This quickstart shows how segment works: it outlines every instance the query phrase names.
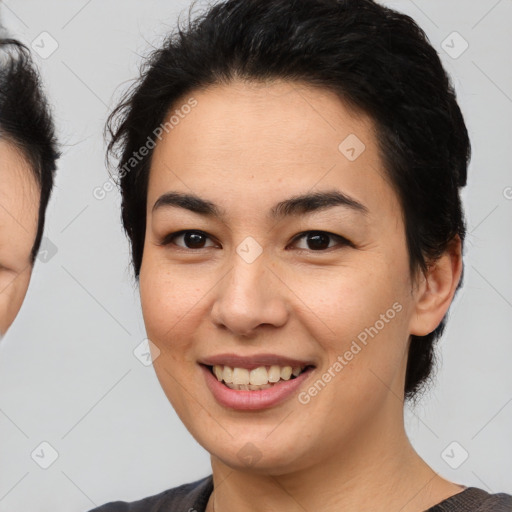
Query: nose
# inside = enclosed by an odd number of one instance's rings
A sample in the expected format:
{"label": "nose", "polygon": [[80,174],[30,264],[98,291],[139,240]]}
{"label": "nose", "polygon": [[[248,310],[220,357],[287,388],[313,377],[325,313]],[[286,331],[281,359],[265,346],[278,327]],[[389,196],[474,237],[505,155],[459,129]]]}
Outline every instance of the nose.
{"label": "nose", "polygon": [[276,271],[268,266],[268,260],[262,255],[250,264],[235,252],[232,259],[232,268],[216,287],[217,293],[212,309],[212,320],[219,327],[227,329],[237,336],[249,337],[255,334],[261,326],[281,327],[286,323],[289,314],[288,303],[286,297],[286,285],[276,275]]}

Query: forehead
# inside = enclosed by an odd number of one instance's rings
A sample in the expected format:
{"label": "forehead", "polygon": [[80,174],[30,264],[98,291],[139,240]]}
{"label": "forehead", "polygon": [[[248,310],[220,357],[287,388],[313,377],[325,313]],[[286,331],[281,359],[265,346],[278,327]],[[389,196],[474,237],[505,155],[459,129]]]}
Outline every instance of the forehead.
{"label": "forehead", "polygon": [[[3,203],[9,200],[13,194],[24,194],[28,200],[38,195],[39,187],[31,167],[21,150],[8,140],[0,138],[0,199]],[[32,201],[23,207],[32,205]]]}
{"label": "forehead", "polygon": [[[337,189],[364,202],[390,202],[389,207],[396,206],[396,198],[385,177],[377,146],[373,123],[370,118],[347,108],[335,93],[303,84],[279,81],[271,83],[237,82],[227,85],[216,85],[200,91],[194,91],[175,102],[167,118],[173,115],[176,122],[157,144],[153,154],[148,191],[148,210],[165,189],[181,190],[194,193],[229,206],[239,211],[276,202],[279,197],[302,194],[315,188]],[[195,100],[194,108],[183,108],[191,98]]]}

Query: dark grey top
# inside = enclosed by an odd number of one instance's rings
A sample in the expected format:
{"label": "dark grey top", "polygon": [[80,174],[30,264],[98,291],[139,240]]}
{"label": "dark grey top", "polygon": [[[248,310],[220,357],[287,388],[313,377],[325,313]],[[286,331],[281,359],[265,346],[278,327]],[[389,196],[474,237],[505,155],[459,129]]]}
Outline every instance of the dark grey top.
{"label": "dark grey top", "polygon": [[[173,488],[156,495],[132,503],[120,502],[111,502],[89,512],[205,512],[206,506],[213,489],[213,477],[211,475],[200,480]],[[480,488],[469,487],[459,493],[430,508],[426,512],[512,512],[512,495],[502,493],[490,494]]]}

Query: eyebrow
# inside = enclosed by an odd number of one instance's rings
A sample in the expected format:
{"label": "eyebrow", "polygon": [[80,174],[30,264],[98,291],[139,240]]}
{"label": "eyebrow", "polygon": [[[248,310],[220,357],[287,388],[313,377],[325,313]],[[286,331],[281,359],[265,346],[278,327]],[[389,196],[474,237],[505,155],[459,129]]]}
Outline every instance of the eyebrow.
{"label": "eyebrow", "polygon": [[[291,197],[276,204],[269,212],[269,217],[273,219],[279,219],[285,217],[306,214],[338,206],[342,206],[364,215],[369,213],[368,208],[360,202],[353,198],[337,190],[309,193]],[[226,212],[217,205],[194,194],[178,192],[169,192],[160,196],[153,206],[152,212],[165,207],[179,207],[204,216],[222,218],[226,217]]]}

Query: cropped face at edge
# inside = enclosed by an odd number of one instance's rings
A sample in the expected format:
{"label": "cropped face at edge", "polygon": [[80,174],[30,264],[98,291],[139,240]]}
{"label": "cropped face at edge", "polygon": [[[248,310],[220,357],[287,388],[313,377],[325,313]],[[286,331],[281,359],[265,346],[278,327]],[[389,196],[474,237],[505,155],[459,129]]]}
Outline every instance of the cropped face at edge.
{"label": "cropped face at edge", "polygon": [[[147,200],[147,227],[140,277],[141,300],[148,337],[153,343],[154,366],[165,393],[187,428],[203,447],[230,467],[246,467],[245,451],[251,452],[252,470],[277,475],[329,460],[397,428],[403,409],[402,401],[409,334],[425,335],[436,327],[443,314],[426,318],[418,310],[422,288],[411,281],[405,234],[398,198],[385,177],[371,120],[350,112],[333,93],[281,81],[268,85],[238,82],[191,93],[172,108],[179,110],[193,96],[197,103],[159,141],[152,157]],[[221,379],[231,380],[229,366],[243,383],[247,371],[263,365],[268,373],[250,373],[256,382],[287,376],[285,366],[298,367],[303,373],[260,390],[236,391],[219,382],[209,369],[215,362]],[[204,203],[178,200],[181,194],[194,195],[216,207],[207,215]],[[300,196],[329,193],[322,201],[299,201],[278,205]],[[198,212],[185,207],[196,204]]]}
{"label": "cropped face at edge", "polygon": [[32,269],[31,254],[37,231],[40,195],[39,187],[28,164],[17,149],[11,144],[4,140],[0,140],[0,291],[0,334],[3,336],[19,312],[28,288]]}

